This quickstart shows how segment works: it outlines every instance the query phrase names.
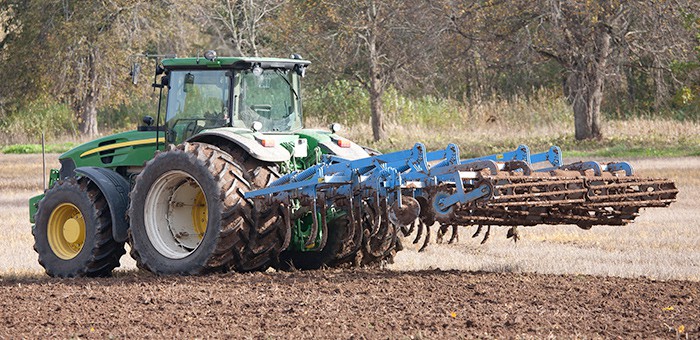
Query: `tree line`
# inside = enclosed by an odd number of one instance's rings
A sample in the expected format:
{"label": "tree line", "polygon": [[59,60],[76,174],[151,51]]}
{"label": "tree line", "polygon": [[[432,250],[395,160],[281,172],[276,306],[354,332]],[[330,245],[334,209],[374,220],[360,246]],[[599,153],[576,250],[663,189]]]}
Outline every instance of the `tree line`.
{"label": "tree line", "polygon": [[0,0],[0,119],[5,119],[38,101],[47,100],[65,105],[74,113],[80,133],[92,136],[98,133],[99,109],[140,100],[150,89],[131,85],[128,76],[130,56],[140,53],[186,56],[201,55],[205,49],[216,49],[221,56],[286,56],[297,52],[313,62],[305,87],[319,88],[337,79],[347,79],[369,95],[374,140],[385,138],[382,96],[390,87],[409,97],[427,95],[473,102],[494,96],[528,95],[540,87],[559,88],[573,109],[576,139],[601,138],[601,110],[644,110],[654,114],[665,110],[698,108],[700,93],[700,2],[695,0],[601,1],[573,0],[532,1],[526,0],[493,0],[483,1],[429,0],[409,1],[385,0],[111,0]]}

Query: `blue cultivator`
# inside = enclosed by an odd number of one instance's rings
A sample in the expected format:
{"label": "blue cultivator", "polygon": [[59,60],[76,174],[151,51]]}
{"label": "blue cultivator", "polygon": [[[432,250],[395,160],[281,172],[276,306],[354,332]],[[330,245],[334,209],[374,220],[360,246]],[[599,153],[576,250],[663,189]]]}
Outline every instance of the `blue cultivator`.
{"label": "blue cultivator", "polygon": [[362,234],[362,243],[377,256],[395,244],[397,230],[410,235],[418,223],[417,243],[426,228],[425,246],[429,240],[429,227],[438,222],[440,226],[439,237],[451,226],[453,233],[451,241],[457,237],[457,226],[478,225],[477,236],[484,226],[488,226],[484,241],[488,238],[491,226],[510,226],[508,236],[518,240],[517,226],[532,226],[538,224],[574,224],[587,230],[594,225],[625,225],[636,217],[640,208],[666,206],[675,200],[677,189],[671,180],[634,177],[632,167],[624,162],[603,164],[595,162],[581,162],[564,165],[560,148],[553,145],[547,152],[532,154],[527,146],[521,145],[515,151],[470,159],[460,159],[458,146],[451,144],[444,150],[426,152],[423,144],[418,143],[412,149],[355,160],[349,160],[325,154],[322,162],[305,170],[287,174],[265,188],[247,193],[246,198],[254,198],[262,204],[281,204],[289,209],[288,223],[305,214],[312,213],[312,230],[304,246],[323,249],[326,240],[314,236],[327,234],[326,213],[330,207],[346,213],[355,230],[347,234],[345,242],[359,247]]}

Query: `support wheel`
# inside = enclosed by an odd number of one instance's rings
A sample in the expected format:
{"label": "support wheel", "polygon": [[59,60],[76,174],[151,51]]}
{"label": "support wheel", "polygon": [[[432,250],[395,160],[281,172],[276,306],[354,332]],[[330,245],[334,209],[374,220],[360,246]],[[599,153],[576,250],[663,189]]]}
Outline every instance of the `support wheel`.
{"label": "support wheel", "polygon": [[[325,266],[330,267],[334,267],[339,266],[345,263],[346,258],[351,257],[356,253],[360,246],[352,247],[353,235],[348,234],[353,232],[348,216],[344,215],[328,222],[328,234],[327,243],[321,251],[304,252],[293,250],[284,251],[280,256],[280,261],[279,268],[283,270],[297,269],[304,270],[311,270],[321,268]],[[356,248],[348,251],[348,247]]]}
{"label": "support wheel", "polygon": [[364,206],[362,221],[363,230],[362,245],[356,255],[355,262],[355,266],[372,267],[382,267],[388,263],[393,263],[393,259],[396,253],[403,249],[398,233],[397,227],[382,216],[381,210],[386,207],[382,207],[378,210],[370,204]]}
{"label": "support wheel", "polygon": [[233,260],[231,249],[238,241],[240,229],[244,223],[247,203],[238,193],[250,190],[250,185],[243,177],[244,171],[230,156],[215,146],[199,143],[184,143],[165,152],[158,153],[145,167],[138,177],[130,196],[131,201],[129,210],[131,254],[139,267],[157,274],[172,274],[191,275],[227,270]]}
{"label": "support wheel", "polygon": [[73,179],[59,182],[50,189],[39,203],[35,219],[37,223],[33,229],[35,241],[34,249],[39,254],[39,262],[45,269],[47,274],[53,277],[109,276],[114,268],[119,267],[119,259],[125,252],[123,243],[116,242],[112,237],[112,223],[109,207],[101,191],[89,179],[83,178],[79,180]]}

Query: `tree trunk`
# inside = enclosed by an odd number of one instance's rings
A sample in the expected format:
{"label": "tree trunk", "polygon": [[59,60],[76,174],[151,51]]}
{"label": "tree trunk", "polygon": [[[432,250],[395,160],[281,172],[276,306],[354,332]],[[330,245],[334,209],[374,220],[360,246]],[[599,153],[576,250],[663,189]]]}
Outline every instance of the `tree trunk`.
{"label": "tree trunk", "polygon": [[92,138],[98,134],[97,121],[97,104],[99,88],[97,82],[98,81],[96,67],[97,65],[96,58],[98,51],[96,47],[91,49],[87,59],[87,72],[88,82],[85,96],[81,104],[80,110],[80,122],[79,127],[81,134]]}
{"label": "tree trunk", "polygon": [[655,58],[653,66],[654,68],[653,76],[655,88],[654,105],[655,113],[659,113],[666,105],[666,101],[668,96],[668,91],[666,87],[666,83],[664,79],[664,71],[661,63],[658,58]]}
{"label": "tree trunk", "polygon": [[373,74],[371,74],[370,85],[369,91],[370,95],[371,121],[374,141],[378,141],[386,137],[383,124],[383,108],[382,99],[383,89],[381,85],[381,79],[379,79]]}
{"label": "tree trunk", "polygon": [[97,112],[96,101],[94,97],[90,95],[86,97],[81,110],[81,121],[79,126],[81,134],[89,137],[93,137],[98,134],[97,123]]}
{"label": "tree trunk", "polygon": [[592,58],[582,58],[574,62],[569,71],[570,73],[566,83],[568,88],[565,92],[568,96],[573,108],[575,121],[575,138],[578,140],[593,139],[602,137],[600,126],[600,111],[603,95],[606,66],[610,51],[610,35],[606,27],[600,26],[595,30],[596,48]]}
{"label": "tree trunk", "polygon": [[371,5],[370,17],[371,27],[368,33],[368,40],[367,40],[369,56],[369,84],[371,119],[374,141],[378,141],[386,137],[383,124],[383,113],[382,96],[384,89],[384,83],[382,78],[380,54],[377,48],[377,37],[378,31],[377,22],[378,18],[376,5],[373,1]]}

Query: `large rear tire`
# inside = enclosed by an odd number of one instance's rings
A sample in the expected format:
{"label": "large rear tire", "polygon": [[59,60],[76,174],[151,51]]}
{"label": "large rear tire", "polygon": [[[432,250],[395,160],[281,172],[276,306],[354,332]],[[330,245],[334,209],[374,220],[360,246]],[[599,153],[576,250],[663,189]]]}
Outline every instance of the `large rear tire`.
{"label": "large rear tire", "polygon": [[231,247],[238,242],[238,233],[243,222],[246,202],[240,198],[240,192],[250,191],[250,184],[243,178],[244,170],[227,154],[215,146],[198,143],[184,143],[165,152],[158,153],[145,167],[138,177],[130,196],[131,200],[129,209],[131,254],[140,268],[159,274],[195,275],[215,271],[224,271],[228,269],[233,259]]}
{"label": "large rear tire", "polygon": [[36,222],[33,232],[35,240],[34,248],[39,257],[39,262],[45,269],[47,274],[53,277],[109,276],[114,268],[119,267],[119,259],[125,252],[123,243],[116,242],[112,236],[112,222],[109,207],[101,191],[88,179],[84,178],[79,180],[73,179],[60,181],[51,188],[40,202],[35,218]]}
{"label": "large rear tire", "polygon": [[240,148],[234,148],[227,144],[219,146],[244,168],[243,178],[250,184],[246,190],[239,190],[230,193],[246,203],[241,205],[242,213],[242,220],[238,232],[239,236],[233,247],[234,260],[232,264],[233,269],[239,272],[262,271],[278,263],[280,254],[288,244],[289,234],[284,218],[286,208],[280,205],[272,206],[259,206],[255,207],[252,201],[243,198],[244,192],[265,188],[272,182],[280,177],[276,165],[258,160]]}

